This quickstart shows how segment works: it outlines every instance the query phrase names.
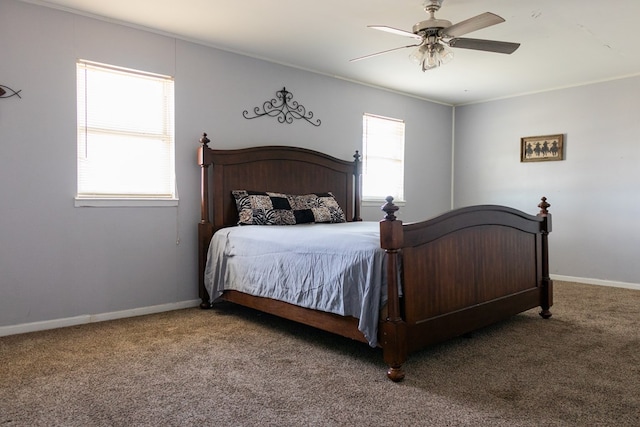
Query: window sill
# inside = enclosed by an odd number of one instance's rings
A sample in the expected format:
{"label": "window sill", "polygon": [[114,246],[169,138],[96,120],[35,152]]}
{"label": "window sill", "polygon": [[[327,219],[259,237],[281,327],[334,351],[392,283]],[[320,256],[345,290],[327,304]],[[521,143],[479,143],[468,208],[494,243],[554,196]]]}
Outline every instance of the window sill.
{"label": "window sill", "polygon": [[[387,203],[385,199],[365,199],[367,200],[362,200],[361,205],[361,206],[366,207],[381,207],[385,204]],[[406,201],[402,200],[395,200],[394,198],[393,202],[395,205],[400,207],[406,205]]]}
{"label": "window sill", "polygon": [[86,198],[76,197],[74,201],[74,206],[77,207],[167,207],[178,206],[179,199],[154,199],[150,198],[148,199],[108,198]]}

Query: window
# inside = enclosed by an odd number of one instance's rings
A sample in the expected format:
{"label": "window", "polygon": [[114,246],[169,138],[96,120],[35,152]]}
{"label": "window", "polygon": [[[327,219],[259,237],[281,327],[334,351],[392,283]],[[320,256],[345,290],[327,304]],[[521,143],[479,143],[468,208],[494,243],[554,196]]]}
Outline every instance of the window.
{"label": "window", "polygon": [[396,201],[404,201],[404,132],[405,126],[404,121],[370,114],[363,114],[363,166],[362,171],[363,193],[363,200],[384,200],[388,195],[393,196]]}
{"label": "window", "polygon": [[82,199],[153,200],[176,200],[174,156],[174,81],[170,77],[83,61],[78,61],[77,66],[77,201],[83,206]]}

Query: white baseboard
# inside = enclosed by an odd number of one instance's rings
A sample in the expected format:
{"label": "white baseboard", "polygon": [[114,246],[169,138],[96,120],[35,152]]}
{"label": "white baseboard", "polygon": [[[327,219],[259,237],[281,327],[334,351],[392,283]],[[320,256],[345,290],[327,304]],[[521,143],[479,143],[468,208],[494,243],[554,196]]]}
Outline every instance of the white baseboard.
{"label": "white baseboard", "polygon": [[[196,307],[200,304],[200,300],[190,300],[181,302],[151,306],[113,312],[90,315],[85,315],[73,317],[6,326],[0,326],[0,337],[4,336],[59,328],[104,321],[144,315],[187,308]],[[582,283],[603,286],[617,287],[638,290],[640,290],[640,284],[635,284],[631,283],[558,275],[549,275],[552,280]]]}
{"label": "white baseboard", "polygon": [[18,325],[0,326],[0,337],[5,336],[46,330],[97,322],[138,316],[200,306],[200,299],[137,308],[127,310],[89,315],[84,315],[66,318],[20,324]]}
{"label": "white baseboard", "polygon": [[640,290],[640,284],[612,281],[606,280],[577,277],[559,275],[555,275],[551,274],[550,277],[553,280],[572,282],[604,286],[617,287],[638,290]]}

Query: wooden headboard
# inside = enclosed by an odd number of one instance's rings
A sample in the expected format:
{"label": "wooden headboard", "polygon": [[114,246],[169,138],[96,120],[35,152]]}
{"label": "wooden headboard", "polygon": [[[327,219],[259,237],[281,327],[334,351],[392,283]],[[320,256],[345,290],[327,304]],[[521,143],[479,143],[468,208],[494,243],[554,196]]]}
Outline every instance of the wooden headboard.
{"label": "wooden headboard", "polygon": [[202,145],[198,150],[198,163],[201,167],[201,219],[198,229],[199,240],[201,295],[204,290],[203,277],[204,267],[206,263],[206,249],[214,232],[221,228],[238,224],[238,214],[231,190],[271,191],[292,194],[300,194],[332,192],[343,210],[348,221],[360,221],[361,180],[360,175],[360,155],[356,150],[353,161],[341,160],[319,152],[302,148],[286,146],[267,146],[228,150],[211,149],[208,145],[209,141],[205,133],[200,140]]}

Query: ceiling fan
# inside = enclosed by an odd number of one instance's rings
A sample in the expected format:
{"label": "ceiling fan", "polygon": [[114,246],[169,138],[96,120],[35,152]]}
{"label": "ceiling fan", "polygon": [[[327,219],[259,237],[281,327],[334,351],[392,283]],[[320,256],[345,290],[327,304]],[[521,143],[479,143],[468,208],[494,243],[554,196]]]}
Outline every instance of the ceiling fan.
{"label": "ceiling fan", "polygon": [[352,59],[351,61],[358,61],[401,49],[416,47],[410,56],[411,60],[421,66],[423,72],[435,68],[450,61],[453,57],[453,51],[449,48],[461,48],[507,54],[513,53],[521,45],[518,43],[458,37],[474,31],[504,22],[503,18],[490,12],[486,12],[453,25],[450,21],[435,18],[435,12],[441,8],[443,0],[426,0],[424,6],[425,11],[430,15],[428,19],[415,24],[410,32],[386,26],[374,25],[367,26],[371,28],[413,38],[417,43],[387,50]]}

